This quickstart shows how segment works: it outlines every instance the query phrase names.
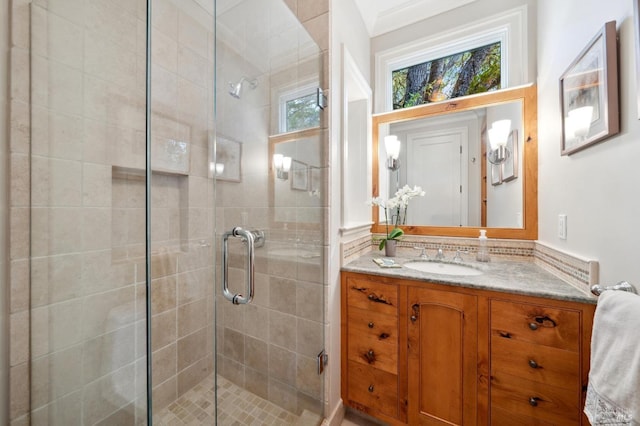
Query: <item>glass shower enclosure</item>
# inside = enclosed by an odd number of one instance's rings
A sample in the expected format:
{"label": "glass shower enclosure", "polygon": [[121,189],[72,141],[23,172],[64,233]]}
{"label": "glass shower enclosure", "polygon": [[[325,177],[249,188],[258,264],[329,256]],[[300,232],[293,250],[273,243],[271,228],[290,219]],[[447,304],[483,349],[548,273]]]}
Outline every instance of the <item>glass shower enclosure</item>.
{"label": "glass shower enclosure", "polygon": [[29,182],[28,213],[30,222],[29,269],[30,274],[28,363],[30,372],[29,418],[33,424],[63,425],[114,424],[250,424],[254,421],[277,424],[319,424],[324,414],[323,367],[324,336],[326,176],[327,154],[321,91],[323,54],[296,15],[283,0],[90,0],[32,1],[29,10],[31,48],[28,60],[31,73],[29,90],[30,148],[25,175]]}

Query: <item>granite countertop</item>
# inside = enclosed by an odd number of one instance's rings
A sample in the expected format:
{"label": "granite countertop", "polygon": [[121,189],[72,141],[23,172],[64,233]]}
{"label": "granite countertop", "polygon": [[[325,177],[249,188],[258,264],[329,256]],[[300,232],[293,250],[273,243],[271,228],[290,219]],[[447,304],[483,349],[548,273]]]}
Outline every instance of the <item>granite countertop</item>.
{"label": "granite countertop", "polygon": [[[395,277],[455,286],[533,296],[562,300],[595,304],[597,300],[595,296],[582,292],[568,283],[543,269],[532,261],[520,260],[507,260],[494,257],[487,263],[468,261],[469,255],[463,255],[463,265],[471,266],[483,271],[482,275],[470,276],[444,275],[419,271],[405,267],[395,268],[383,268],[374,263],[373,259],[385,257],[378,251],[363,255],[342,267],[342,271],[363,273],[389,277]],[[399,250],[399,256],[392,258],[396,263],[403,265],[408,262],[421,260],[413,253],[404,254]],[[444,263],[452,263],[449,255]]]}

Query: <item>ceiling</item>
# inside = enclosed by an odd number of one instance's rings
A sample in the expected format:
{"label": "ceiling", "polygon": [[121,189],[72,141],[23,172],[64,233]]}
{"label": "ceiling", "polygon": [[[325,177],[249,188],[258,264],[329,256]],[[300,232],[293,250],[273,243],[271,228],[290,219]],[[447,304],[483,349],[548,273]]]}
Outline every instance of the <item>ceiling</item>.
{"label": "ceiling", "polygon": [[399,28],[448,11],[478,0],[364,0],[354,0],[358,8],[371,38]]}

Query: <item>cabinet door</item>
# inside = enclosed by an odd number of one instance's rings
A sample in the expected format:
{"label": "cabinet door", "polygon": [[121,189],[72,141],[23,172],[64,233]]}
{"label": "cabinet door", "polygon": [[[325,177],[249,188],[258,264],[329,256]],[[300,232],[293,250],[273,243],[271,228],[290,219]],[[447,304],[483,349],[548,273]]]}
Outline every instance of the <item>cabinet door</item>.
{"label": "cabinet door", "polygon": [[475,425],[477,420],[477,390],[478,386],[477,347],[477,300],[476,296],[410,287],[408,291],[408,313],[409,317],[408,334],[409,345],[408,352],[408,369],[409,373],[408,402],[409,425]]}

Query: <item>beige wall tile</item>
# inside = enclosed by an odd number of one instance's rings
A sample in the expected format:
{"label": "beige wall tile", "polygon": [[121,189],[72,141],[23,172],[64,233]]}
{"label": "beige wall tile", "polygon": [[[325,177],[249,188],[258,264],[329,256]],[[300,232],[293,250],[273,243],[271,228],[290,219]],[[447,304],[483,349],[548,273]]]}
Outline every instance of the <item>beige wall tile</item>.
{"label": "beige wall tile", "polygon": [[30,286],[30,282],[29,261],[25,259],[23,260],[18,260],[10,262],[10,283],[11,287],[10,294],[10,313],[16,313],[25,310],[29,308]]}
{"label": "beige wall tile", "polygon": [[122,288],[99,294],[92,295],[84,298],[82,310],[82,329],[84,338],[89,339],[117,329],[130,324],[135,320],[135,290],[134,286],[128,286]]}
{"label": "beige wall tile", "polygon": [[322,285],[315,283],[308,283],[300,281],[296,283],[296,315],[302,318],[318,322],[323,322],[324,295],[324,288]]}
{"label": "beige wall tile", "polygon": [[82,299],[75,299],[70,301],[46,306],[31,310],[31,355],[32,359],[78,344],[82,339],[82,329],[83,325],[82,316]]}
{"label": "beige wall tile", "polygon": [[296,351],[296,336],[300,334],[297,332],[297,323],[295,317],[285,314],[280,313],[275,311],[271,311],[269,317],[269,338],[271,343],[293,351]]}
{"label": "beige wall tile", "polygon": [[28,207],[30,204],[30,165],[28,155],[15,153],[10,155],[10,165],[11,171],[10,190],[9,194],[11,205],[15,207]]}
{"label": "beige wall tile", "polygon": [[[85,73],[102,79],[114,85],[119,88],[132,90],[136,88],[136,55],[135,50],[125,50],[119,42],[120,40],[105,38],[101,32],[85,31],[83,63]],[[134,31],[133,40],[136,41],[136,35]],[[134,28],[136,23],[132,23]]]}
{"label": "beige wall tile", "polygon": [[297,393],[294,387],[285,384],[276,380],[270,379],[269,382],[269,400],[292,413],[299,414],[297,408]]}
{"label": "beige wall tile", "polygon": [[176,276],[169,276],[152,280],[151,292],[152,304],[152,311],[154,315],[162,313],[168,310],[175,309],[177,305],[176,300]]}
{"label": "beige wall tile", "polygon": [[82,413],[79,409],[82,404],[82,391],[76,391],[55,400],[51,403],[33,411],[31,417],[31,426],[42,426],[65,425],[73,426],[82,424]]}
{"label": "beige wall tile", "polygon": [[295,315],[297,310],[296,305],[296,301],[297,285],[295,281],[277,277],[270,277],[270,293],[269,297],[270,303],[269,302],[270,308],[285,313]]}
{"label": "beige wall tile", "polygon": [[83,163],[82,186],[82,192],[83,198],[82,202],[83,206],[98,207],[110,207],[112,200],[111,188],[112,184],[112,166],[88,163]]}
{"label": "beige wall tile", "polygon": [[164,408],[177,399],[177,377],[175,376],[170,379],[164,382],[154,386],[152,394],[153,396],[153,413],[155,414]]}
{"label": "beige wall tile", "polygon": [[82,376],[78,371],[78,367],[82,361],[82,346],[78,345],[43,357],[37,358],[32,361],[31,380],[32,385],[31,392],[31,398],[32,410],[40,407],[58,398],[80,389],[82,386]]}
{"label": "beige wall tile", "polygon": [[10,325],[10,348],[9,365],[13,367],[28,361],[29,357],[29,311],[22,311],[18,313],[11,314],[9,319]]}
{"label": "beige wall tile", "polygon": [[86,251],[91,250],[102,250],[111,248],[111,208],[82,208],[82,243],[81,247]]}
{"label": "beige wall tile", "polygon": [[134,400],[135,394],[135,373],[134,364],[129,365],[87,385],[84,390],[84,402],[82,409],[84,422],[88,424],[93,424],[103,419],[120,407]]}
{"label": "beige wall tile", "polygon": [[[152,30],[152,60],[154,65],[160,66],[173,73],[177,73],[178,69],[178,46],[175,38],[170,37],[164,33],[161,29],[154,27]],[[155,16],[155,7],[153,16]]]}
{"label": "beige wall tile", "polygon": [[76,69],[82,69],[83,45],[83,27],[70,21],[62,16],[51,13],[44,9],[37,7],[33,7],[32,14],[32,33],[31,48],[33,53],[62,63]]}
{"label": "beige wall tile", "polygon": [[82,256],[79,254],[70,254],[65,255],[46,257],[32,258],[31,263],[31,307],[37,307],[76,298],[82,296]]}
{"label": "beige wall tile", "polygon": [[17,153],[28,154],[31,135],[30,115],[29,106],[27,103],[16,100],[11,102],[10,111],[10,131],[9,140],[11,153]]}
{"label": "beige wall tile", "polygon": [[296,355],[296,388],[300,391],[319,401],[322,397],[322,391],[323,377],[317,374],[317,359],[312,357],[306,357],[302,355]]}
{"label": "beige wall tile", "polygon": [[11,99],[15,101],[20,101],[28,103],[30,100],[29,67],[30,69],[29,52],[26,50],[15,47],[11,49]]}
{"label": "beige wall tile", "polygon": [[11,44],[20,48],[29,49],[29,41],[30,29],[29,25],[30,5],[30,1],[26,0],[14,0],[11,4],[12,7],[11,12],[12,16],[11,35]]}
{"label": "beige wall tile", "polygon": [[178,17],[179,15],[177,6],[171,0],[156,0],[153,4],[154,10],[152,16],[152,23],[153,27],[158,29],[169,37],[174,40],[178,40]]}
{"label": "beige wall tile", "polygon": [[178,308],[178,338],[183,337],[207,326],[207,307],[206,300],[203,299],[189,304],[183,305]]}
{"label": "beige wall tile", "polygon": [[24,363],[19,365],[11,367],[9,371],[9,378],[10,382],[9,386],[11,390],[9,393],[10,402],[10,410],[9,415],[10,419],[16,419],[28,413],[30,405],[30,400],[29,363]]}
{"label": "beige wall tile", "polygon": [[55,159],[37,156],[32,156],[32,205],[43,207],[80,207],[82,202],[82,164],[77,161],[72,161]]}
{"label": "beige wall tile", "polygon": [[304,22],[310,19],[329,12],[329,0],[297,0],[297,15],[300,21]]}
{"label": "beige wall tile", "polygon": [[202,329],[190,335],[178,340],[177,347],[177,367],[179,372],[205,357],[209,349],[206,344],[207,341],[206,336],[206,329]]}
{"label": "beige wall tile", "polygon": [[192,18],[188,15],[181,11],[179,12],[178,27],[178,42],[180,46],[188,47],[189,48],[202,57],[208,57],[208,43],[207,30]]}
{"label": "beige wall tile", "polygon": [[184,395],[188,391],[201,382],[203,378],[208,376],[211,372],[211,362],[208,358],[203,358],[182,371],[178,375],[178,396]]}
{"label": "beige wall tile", "polygon": [[269,345],[268,354],[269,365],[268,369],[270,378],[272,378],[292,386],[295,385],[296,379],[296,353],[286,349],[275,345]]}
{"label": "beige wall tile", "polygon": [[152,368],[152,383],[157,384],[162,383],[177,374],[177,344],[173,343],[165,347],[154,352],[152,356],[153,363]]}
{"label": "beige wall tile", "polygon": [[155,351],[176,341],[177,331],[176,327],[177,319],[177,310],[173,309],[157,315],[154,315],[152,319],[152,349]]}
{"label": "beige wall tile", "polygon": [[48,110],[44,107],[34,106],[32,116],[32,155],[47,156],[63,159],[72,160],[79,160],[82,158],[83,124],[81,117],[59,114]]}
{"label": "beige wall tile", "polygon": [[323,331],[323,327],[322,323],[301,319],[297,319],[297,344],[296,351],[300,354],[310,357],[316,356],[324,346]]}
{"label": "beige wall tile", "polygon": [[82,373],[83,383],[86,384],[95,380],[102,376],[134,362],[135,356],[135,326],[132,324],[83,342]]}

